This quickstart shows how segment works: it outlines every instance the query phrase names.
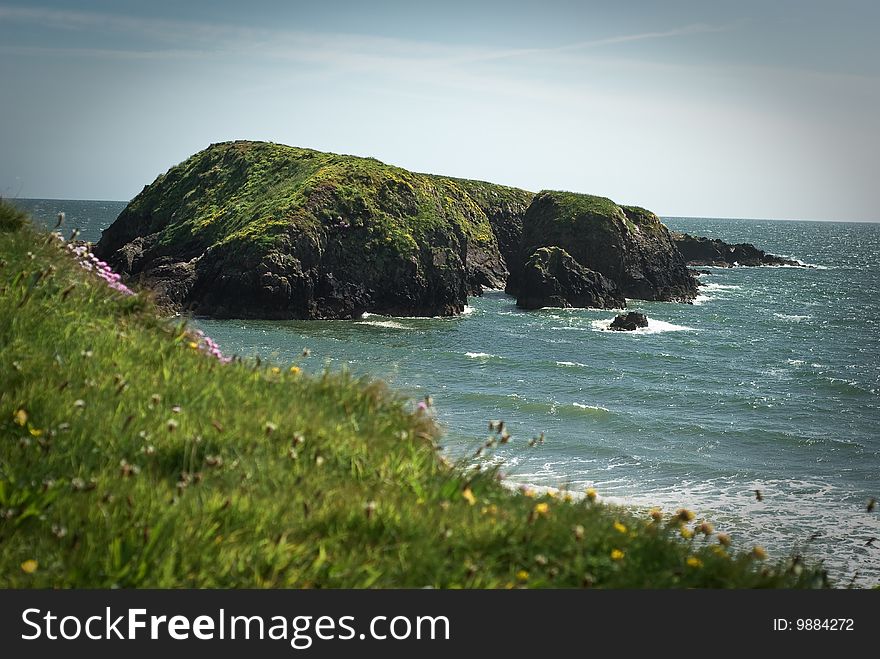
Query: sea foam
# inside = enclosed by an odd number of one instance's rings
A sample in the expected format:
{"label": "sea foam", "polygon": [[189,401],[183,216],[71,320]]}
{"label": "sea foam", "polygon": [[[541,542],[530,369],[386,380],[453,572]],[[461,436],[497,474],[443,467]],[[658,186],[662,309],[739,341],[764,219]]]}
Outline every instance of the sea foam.
{"label": "sea foam", "polygon": [[395,329],[409,330],[414,329],[393,320],[376,321],[370,320],[364,320],[354,323],[360,325],[367,325],[371,326]]}
{"label": "sea foam", "polygon": [[647,327],[640,327],[633,331],[613,331],[608,328],[612,321],[606,320],[597,320],[590,322],[595,331],[611,332],[622,335],[641,335],[654,334],[679,331],[695,331],[694,328],[686,326],[673,324],[668,322],[649,318]]}

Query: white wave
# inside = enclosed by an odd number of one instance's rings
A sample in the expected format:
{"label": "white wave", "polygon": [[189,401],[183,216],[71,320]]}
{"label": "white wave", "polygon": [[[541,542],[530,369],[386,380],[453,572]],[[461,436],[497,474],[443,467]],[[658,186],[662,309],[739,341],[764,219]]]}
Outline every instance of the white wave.
{"label": "white wave", "polygon": [[802,365],[805,363],[803,360],[788,359],[787,358],[786,363],[793,366],[797,366]]}
{"label": "white wave", "polygon": [[705,291],[732,290],[738,290],[742,287],[738,285],[732,285],[722,284],[711,282],[701,286],[701,289]]}
{"label": "white wave", "polygon": [[402,320],[444,320],[472,314],[475,310],[475,308],[466,304],[459,316],[388,316],[367,312],[362,313],[360,319],[379,318],[394,318]]}
{"label": "white wave", "polygon": [[466,357],[474,359],[486,359],[497,358],[497,355],[492,354],[483,352],[466,352],[465,355]]}
{"label": "white wave", "polygon": [[[663,321],[649,318],[647,327],[640,327],[633,331],[614,331],[615,334],[628,335],[639,335],[654,334],[678,331],[696,331],[692,327],[677,325]],[[609,328],[612,321],[606,320],[597,320],[590,323],[595,331],[604,331],[613,332]]]}
{"label": "white wave", "polygon": [[700,294],[692,301],[692,304],[698,306],[715,299],[714,297]]}
{"label": "white wave", "polygon": [[611,412],[608,408],[601,406],[595,405],[591,405],[574,402],[573,406],[581,409],[588,410],[606,412]]}
{"label": "white wave", "polygon": [[566,367],[585,367],[586,365],[582,363],[569,361],[557,361],[556,364],[557,366]]}
{"label": "white wave", "polygon": [[680,331],[694,331],[694,328],[688,326],[678,325],[659,320],[649,319],[649,326],[644,328],[639,328],[633,333],[640,334],[650,334]]}
{"label": "white wave", "polygon": [[769,267],[789,268],[796,267],[803,267],[824,270],[828,270],[827,266],[809,263],[793,256],[781,254],[774,254],[777,256],[793,261],[799,265],[790,265],[786,264],[780,265],[770,265]]}
{"label": "white wave", "polygon": [[800,322],[804,320],[810,319],[813,317],[809,315],[798,315],[790,314],[774,313],[774,316],[780,319],[793,322]]}
{"label": "white wave", "polygon": [[403,324],[390,320],[386,320],[384,321],[358,321],[354,324],[363,325],[368,325],[378,327],[397,329],[410,330],[414,329]]}
{"label": "white wave", "polygon": [[[749,480],[735,476],[710,479],[684,479],[672,485],[635,487],[629,478],[603,477],[609,469],[596,469],[595,464],[574,478],[547,468],[548,463],[539,468],[525,469],[511,460],[502,465],[515,471],[501,483],[512,491],[526,491],[540,496],[549,492],[559,498],[569,496],[576,501],[584,499],[584,487],[594,487],[598,492],[598,500],[614,505],[620,505],[645,516],[651,507],[659,507],[664,515],[670,516],[683,507],[693,510],[700,519],[707,519],[732,536],[734,550],[749,551],[756,543],[766,548],[773,558],[783,558],[795,547],[812,565],[822,559],[838,587],[845,586],[852,578],[857,586],[871,587],[880,581],[880,553],[867,551],[864,545],[867,538],[880,536],[880,516],[854,513],[864,505],[861,495],[823,481],[790,479]],[[756,500],[755,489],[762,492],[762,501]],[[561,489],[548,483],[565,484]]]}

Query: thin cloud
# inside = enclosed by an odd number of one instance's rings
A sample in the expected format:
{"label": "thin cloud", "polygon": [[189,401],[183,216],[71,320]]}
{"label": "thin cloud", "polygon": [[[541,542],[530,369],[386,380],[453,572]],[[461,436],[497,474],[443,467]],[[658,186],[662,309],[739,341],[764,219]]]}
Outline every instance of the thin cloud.
{"label": "thin cloud", "polygon": [[715,26],[704,24],[695,24],[665,31],[658,31],[616,36],[593,40],[589,40],[559,47],[554,50],[564,51],[647,40],[664,39],[702,34],[725,32],[731,30],[734,26]]}
{"label": "thin cloud", "polygon": [[[133,34],[177,45],[172,49],[105,49],[90,47],[80,49],[44,47],[31,52],[48,54],[55,50],[62,55],[77,54],[98,57],[164,58],[177,56],[184,57],[191,50],[202,56],[210,52],[251,52],[258,56],[307,61],[320,61],[354,67],[358,70],[371,69],[385,64],[392,65],[403,59],[419,59],[435,65],[452,65],[563,53],[646,40],[668,39],[729,30],[731,26],[689,25],[669,30],[620,35],[552,47],[491,49],[478,46],[454,46],[430,42],[351,34],[327,33],[309,33],[280,29],[251,28],[234,25],[137,17],[113,14],[32,7],[0,6],[0,20],[32,23],[55,29],[72,30],[96,29]],[[17,49],[18,53],[27,54],[27,50]]]}

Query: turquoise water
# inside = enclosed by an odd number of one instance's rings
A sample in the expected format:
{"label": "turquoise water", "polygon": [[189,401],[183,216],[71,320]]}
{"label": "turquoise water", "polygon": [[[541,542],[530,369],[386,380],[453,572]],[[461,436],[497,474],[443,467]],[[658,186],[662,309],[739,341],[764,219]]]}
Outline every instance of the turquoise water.
{"label": "turquoise water", "polygon": [[[509,482],[579,489],[591,485],[608,499],[638,505],[687,506],[710,518],[744,547],[758,542],[779,557],[794,546],[810,556],[824,556],[833,578],[865,584],[880,583],[880,546],[865,546],[867,539],[880,535],[880,512],[866,513],[867,499],[880,493],[880,224],[793,222],[668,218],[670,228],[755,245],[820,267],[711,269],[696,305],[630,302],[629,307],[647,312],[650,327],[632,334],[605,331],[613,311],[548,309],[521,313],[501,291],[471,299],[467,314],[457,318],[391,318],[369,315],[357,321],[266,322],[197,320],[197,324],[220,343],[226,354],[257,355],[317,372],[326,367],[382,378],[412,397],[433,396],[435,414],[446,430],[444,445],[455,456],[472,451],[485,434],[488,419],[505,419],[515,440],[486,459],[501,464]],[[94,239],[124,205],[113,202],[69,202],[68,220],[81,223],[85,239]],[[45,217],[53,217],[65,202],[21,202]],[[529,449],[527,440],[543,431],[546,443]]]}

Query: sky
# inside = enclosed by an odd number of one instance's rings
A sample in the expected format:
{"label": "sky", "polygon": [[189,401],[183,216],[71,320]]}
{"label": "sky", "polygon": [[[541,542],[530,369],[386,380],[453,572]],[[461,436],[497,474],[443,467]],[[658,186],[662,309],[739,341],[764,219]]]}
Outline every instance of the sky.
{"label": "sky", "polygon": [[533,190],[558,189],[597,194],[673,216],[880,221],[876,198],[880,144],[880,3],[847,1],[697,2],[458,1],[322,2],[80,1],[0,3],[0,197],[128,200],[170,167],[212,143],[235,139],[255,139],[377,158],[412,170],[492,181]]}

